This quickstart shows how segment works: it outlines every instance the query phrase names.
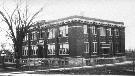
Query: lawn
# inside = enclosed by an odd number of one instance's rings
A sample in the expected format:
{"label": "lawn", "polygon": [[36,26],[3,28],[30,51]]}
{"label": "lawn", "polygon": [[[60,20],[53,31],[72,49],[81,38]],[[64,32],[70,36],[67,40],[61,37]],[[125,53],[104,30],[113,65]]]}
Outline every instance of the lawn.
{"label": "lawn", "polygon": [[76,75],[135,75],[135,72],[131,71],[133,69],[133,65],[131,64],[127,64],[125,65],[121,65],[111,66],[107,66],[95,68],[83,68],[79,69],[65,70],[50,71],[46,71],[46,72],[44,71],[40,72],[42,71],[38,72],[40,71],[34,73],[47,74],[61,74]]}

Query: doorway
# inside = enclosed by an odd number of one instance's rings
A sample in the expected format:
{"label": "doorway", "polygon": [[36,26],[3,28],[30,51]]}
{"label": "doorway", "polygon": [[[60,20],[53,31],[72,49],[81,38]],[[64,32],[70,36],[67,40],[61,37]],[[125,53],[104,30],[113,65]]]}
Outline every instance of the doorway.
{"label": "doorway", "polygon": [[38,48],[38,54],[37,52],[38,56],[37,54],[38,58],[43,58],[43,46],[39,45]]}

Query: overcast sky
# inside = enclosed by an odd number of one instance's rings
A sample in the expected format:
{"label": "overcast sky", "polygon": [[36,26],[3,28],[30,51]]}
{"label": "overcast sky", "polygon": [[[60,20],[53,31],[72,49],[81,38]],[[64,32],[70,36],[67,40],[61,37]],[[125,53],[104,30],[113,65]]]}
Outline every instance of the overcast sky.
{"label": "overcast sky", "polygon": [[[44,8],[43,12],[41,12],[37,19],[40,20],[44,20],[48,21],[49,20],[53,20],[57,19],[74,15],[82,15],[88,17],[103,19],[116,21],[120,22],[124,22],[124,26],[126,27],[125,32],[126,44],[126,48],[131,48],[131,49],[135,48],[135,32],[134,34],[135,28],[135,0],[28,0],[29,8],[32,8],[28,11],[33,12],[38,9],[42,7],[44,7]],[[3,3],[4,3],[4,7],[8,8],[8,11],[12,11],[10,10],[13,9],[17,0],[0,0],[0,7],[3,7]],[[4,35],[1,33],[2,35],[0,35],[2,39],[1,38],[2,43],[5,39],[3,36]],[[22,0],[23,3],[26,0]]]}

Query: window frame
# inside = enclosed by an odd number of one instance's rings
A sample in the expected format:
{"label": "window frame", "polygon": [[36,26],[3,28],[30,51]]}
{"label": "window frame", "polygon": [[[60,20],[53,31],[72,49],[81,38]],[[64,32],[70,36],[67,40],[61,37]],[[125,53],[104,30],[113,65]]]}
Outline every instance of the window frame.
{"label": "window frame", "polygon": [[117,28],[115,28],[114,32],[115,30],[115,36],[119,36],[119,29]]}
{"label": "window frame", "polygon": [[[59,55],[69,55],[69,43],[62,43],[58,44],[60,45],[59,51]],[[68,45],[68,48],[64,48],[64,44]],[[62,49],[61,47],[62,45]],[[67,53],[64,53],[65,52]]]}
{"label": "window frame", "polygon": [[[55,43],[47,44],[48,45],[48,48],[47,48],[47,55],[54,55],[56,54],[55,51],[56,50]],[[50,45],[51,48],[53,46],[53,48],[50,49],[49,46]],[[52,50],[50,51],[50,50]],[[51,52],[51,53],[50,53]]]}
{"label": "window frame", "polygon": [[94,46],[93,53],[97,53],[97,47],[98,49],[97,44],[97,42],[93,42],[93,48]]}
{"label": "window frame", "polygon": [[100,36],[106,36],[106,28],[104,27],[100,27]]}
{"label": "window frame", "polygon": [[59,29],[59,37],[68,37],[68,27],[69,29],[68,25],[63,25],[65,26],[60,26]]}
{"label": "window frame", "polygon": [[83,32],[84,34],[88,34],[88,25],[83,25]]}
{"label": "window frame", "polygon": [[96,26],[91,26],[92,30],[92,34],[94,35],[98,35],[97,34]]}
{"label": "window frame", "polygon": [[89,52],[90,47],[89,46],[89,42],[84,42],[85,46],[85,53],[89,53],[90,51]]}
{"label": "window frame", "polygon": [[54,32],[56,32],[56,28],[50,28],[52,29],[48,29],[48,39],[52,39],[55,38],[56,33]]}
{"label": "window frame", "polygon": [[108,28],[109,34],[109,36],[112,36],[112,28]]}
{"label": "window frame", "polygon": [[22,46],[23,52],[23,56],[27,56],[28,54],[28,46]]}

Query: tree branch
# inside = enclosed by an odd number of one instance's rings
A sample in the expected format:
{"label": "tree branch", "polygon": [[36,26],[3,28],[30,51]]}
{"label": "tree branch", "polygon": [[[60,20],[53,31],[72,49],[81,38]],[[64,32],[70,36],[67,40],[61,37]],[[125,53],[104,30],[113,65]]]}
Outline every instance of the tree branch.
{"label": "tree branch", "polygon": [[35,18],[43,9],[42,7],[41,9],[34,14],[30,20],[27,25],[29,29],[31,23]]}

